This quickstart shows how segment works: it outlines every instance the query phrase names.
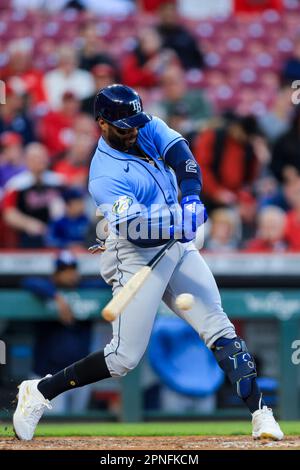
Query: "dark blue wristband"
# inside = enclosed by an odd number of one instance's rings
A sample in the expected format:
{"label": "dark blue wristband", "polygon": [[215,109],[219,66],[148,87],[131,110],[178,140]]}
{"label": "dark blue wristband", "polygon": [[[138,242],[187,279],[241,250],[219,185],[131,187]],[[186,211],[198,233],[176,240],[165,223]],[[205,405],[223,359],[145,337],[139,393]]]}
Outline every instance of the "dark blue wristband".
{"label": "dark blue wristband", "polygon": [[182,199],[186,196],[193,195],[200,195],[201,190],[201,186],[200,181],[199,181],[195,179],[185,179],[181,181],[180,185],[180,189],[182,194]]}

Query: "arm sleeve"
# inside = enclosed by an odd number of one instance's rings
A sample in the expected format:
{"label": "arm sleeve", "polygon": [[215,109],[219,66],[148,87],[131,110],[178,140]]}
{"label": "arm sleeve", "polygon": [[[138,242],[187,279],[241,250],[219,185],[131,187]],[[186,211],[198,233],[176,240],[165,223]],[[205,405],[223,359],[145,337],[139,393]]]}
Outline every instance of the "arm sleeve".
{"label": "arm sleeve", "polygon": [[60,229],[61,228],[61,224],[60,220],[55,220],[48,226],[48,230],[47,234],[46,239],[47,246],[62,248],[64,247],[64,243],[65,241]]}
{"label": "arm sleeve", "polygon": [[194,194],[200,195],[202,184],[202,177],[200,168],[188,146],[187,142],[183,140],[179,140],[173,145],[169,149],[166,154],[165,159],[166,163],[174,169],[180,189],[183,197]]}
{"label": "arm sleeve", "polygon": [[14,190],[8,190],[4,192],[4,194],[2,202],[2,207],[4,211],[8,209],[15,208],[17,208],[18,193]]}
{"label": "arm sleeve", "polygon": [[25,289],[36,295],[42,299],[45,299],[54,298],[55,295],[57,291],[53,283],[49,280],[41,278],[33,277],[29,277],[24,279],[23,279],[21,283],[21,286]]}

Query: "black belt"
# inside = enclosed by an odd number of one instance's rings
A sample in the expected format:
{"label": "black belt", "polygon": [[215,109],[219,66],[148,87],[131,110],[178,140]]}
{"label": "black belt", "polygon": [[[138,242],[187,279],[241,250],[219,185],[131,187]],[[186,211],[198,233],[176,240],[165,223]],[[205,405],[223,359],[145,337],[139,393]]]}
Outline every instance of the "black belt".
{"label": "black belt", "polygon": [[162,240],[149,240],[147,244],[142,241],[137,240],[133,241],[134,240],[129,240],[131,243],[139,247],[144,248],[151,248],[161,246],[165,244],[169,241],[169,239],[166,239]]}

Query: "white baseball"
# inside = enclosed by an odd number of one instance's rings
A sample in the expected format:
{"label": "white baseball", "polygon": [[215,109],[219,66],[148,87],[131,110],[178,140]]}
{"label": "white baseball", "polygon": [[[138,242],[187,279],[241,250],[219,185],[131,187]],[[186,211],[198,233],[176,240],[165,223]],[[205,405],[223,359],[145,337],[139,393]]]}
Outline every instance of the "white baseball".
{"label": "white baseball", "polygon": [[175,304],[178,309],[185,311],[190,310],[193,306],[195,301],[193,295],[188,293],[183,293],[176,297]]}

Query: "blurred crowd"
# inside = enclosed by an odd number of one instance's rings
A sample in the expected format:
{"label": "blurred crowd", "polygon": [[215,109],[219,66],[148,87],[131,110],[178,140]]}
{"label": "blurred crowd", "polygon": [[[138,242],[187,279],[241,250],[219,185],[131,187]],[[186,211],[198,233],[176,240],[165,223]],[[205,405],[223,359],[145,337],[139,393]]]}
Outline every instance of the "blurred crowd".
{"label": "blurred crowd", "polygon": [[[45,2],[5,0],[0,11],[0,80],[4,81],[6,104],[0,104],[0,248],[34,248],[83,249],[95,240],[95,208],[87,192],[89,164],[100,135],[93,117],[93,102],[97,90],[112,83],[120,82],[136,88],[143,98],[145,110],[162,118],[187,139],[202,170],[204,184],[202,197],[210,215],[206,230],[205,250],[224,253],[239,250],[250,252],[277,252],[300,251],[300,104],[300,93],[296,93],[300,83],[300,7],[293,1],[265,1],[271,8],[197,20],[190,16],[183,16],[182,3],[168,0],[91,2],[77,1],[53,1],[51,10],[45,8]],[[94,11],[98,4],[109,4],[108,12]],[[192,13],[197,2],[187,1],[184,7]]]}

